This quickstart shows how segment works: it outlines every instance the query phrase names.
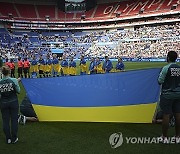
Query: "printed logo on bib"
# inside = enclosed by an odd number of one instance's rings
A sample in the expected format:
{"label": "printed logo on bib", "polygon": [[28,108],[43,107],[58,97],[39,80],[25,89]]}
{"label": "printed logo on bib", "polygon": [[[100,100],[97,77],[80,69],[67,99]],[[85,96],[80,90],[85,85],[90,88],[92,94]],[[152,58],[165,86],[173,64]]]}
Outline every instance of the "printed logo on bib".
{"label": "printed logo on bib", "polygon": [[170,69],[171,71],[171,76],[174,76],[179,77],[180,75],[180,68],[172,68]]}
{"label": "printed logo on bib", "polygon": [[1,93],[6,92],[10,92],[14,90],[13,88],[13,84],[11,83],[7,83],[0,85],[0,91]]}

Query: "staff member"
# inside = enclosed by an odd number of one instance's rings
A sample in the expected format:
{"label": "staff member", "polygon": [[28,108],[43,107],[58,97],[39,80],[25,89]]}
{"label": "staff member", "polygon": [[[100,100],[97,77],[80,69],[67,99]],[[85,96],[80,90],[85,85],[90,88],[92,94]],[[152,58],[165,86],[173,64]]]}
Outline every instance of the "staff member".
{"label": "staff member", "polygon": [[21,57],[19,57],[18,60],[18,77],[24,78],[23,77],[23,60],[22,62]]}
{"label": "staff member", "polygon": [[26,58],[24,58],[24,74],[25,78],[30,77],[29,71],[30,67],[30,63],[28,59]]}
{"label": "staff member", "polygon": [[9,65],[11,72],[11,77],[15,78],[15,67],[14,60],[12,59],[10,59]]}
{"label": "staff member", "polygon": [[[20,87],[18,83],[18,80],[14,78],[9,78],[10,70],[7,66],[3,66],[2,68],[2,72],[4,76],[2,80],[0,80],[0,92],[1,96],[0,101],[0,107],[2,115],[3,126],[3,130],[5,134],[6,138],[6,142],[9,144],[12,143],[16,143],[18,140],[17,136],[18,126],[18,114],[19,106],[18,102],[17,93],[20,93]],[[10,120],[11,122],[11,129],[10,126]]]}
{"label": "staff member", "polygon": [[10,67],[9,64],[9,59],[7,57],[5,61],[7,62],[5,62],[5,66]]}
{"label": "staff member", "polygon": [[176,139],[177,137],[176,141],[180,142],[180,66],[175,63],[176,60],[178,56],[176,52],[174,51],[170,51],[169,53],[168,51],[167,59],[168,65],[164,66],[161,72],[160,73],[158,80],[159,84],[162,84],[162,89],[160,99],[160,107],[163,113],[162,132],[162,137],[161,137],[164,143],[167,143],[167,136],[169,124],[170,116],[173,113],[175,116],[175,121]]}

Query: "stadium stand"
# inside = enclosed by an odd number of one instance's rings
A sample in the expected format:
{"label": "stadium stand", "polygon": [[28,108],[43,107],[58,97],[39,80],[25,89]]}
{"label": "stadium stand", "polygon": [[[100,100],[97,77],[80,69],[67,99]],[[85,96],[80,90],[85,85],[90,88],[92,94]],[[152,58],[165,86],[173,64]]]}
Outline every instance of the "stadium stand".
{"label": "stadium stand", "polygon": [[[113,3],[99,4],[97,6],[90,10],[85,12],[86,21],[87,20],[105,20],[109,19],[126,17],[139,15],[139,14],[143,13],[143,15],[153,14],[158,13],[162,13],[180,11],[179,0],[161,0],[157,1],[153,0],[154,1],[146,0],[140,0],[138,1],[132,0],[130,1],[117,2]],[[51,21],[65,21],[63,20],[80,21],[81,19],[81,14],[76,15],[76,13],[65,13],[59,10],[58,10],[57,6],[53,5],[40,5],[34,4],[36,5],[28,4],[16,4],[12,3],[0,2],[0,12],[1,16],[0,18],[4,19],[8,19],[10,14],[17,20],[45,20],[45,16],[49,16]],[[174,10],[172,7],[175,6]],[[119,16],[116,15],[119,14]]]}
{"label": "stadium stand", "polygon": [[176,24],[154,25],[155,26],[150,25],[137,27],[135,29],[107,30],[109,31],[100,30],[85,32],[80,31],[74,32],[61,32],[57,31],[47,32],[39,31],[35,32],[27,31],[15,31],[11,33],[4,29],[0,29],[0,34],[1,42],[0,46],[6,54],[6,51],[12,52],[15,57],[20,56],[26,56],[27,53],[29,56],[43,54],[44,56],[48,53],[52,55],[50,51],[50,46],[46,45],[52,42],[63,42],[64,46],[64,54],[69,57],[74,55],[77,59],[82,53],[87,57],[103,57],[107,55],[111,58],[115,58],[119,56],[126,58],[149,58],[151,57],[156,58],[160,58],[165,57],[169,50],[176,50],[179,54],[180,50],[179,42],[180,40],[180,23],[174,23]]}
{"label": "stadium stand", "polygon": [[[116,58],[120,56],[124,58],[147,58],[151,57],[156,58],[161,58],[166,56],[168,50],[174,50],[180,53],[180,48],[179,44],[180,38],[180,27],[179,12],[180,8],[178,0],[160,0],[156,1],[144,0],[130,0],[128,1],[113,2],[108,3],[98,4],[90,10],[85,12],[66,13],[58,9],[56,5],[50,4],[43,5],[38,3],[26,4],[4,2],[0,2],[0,19],[5,26],[0,26],[6,28],[0,28],[0,48],[3,50],[1,54],[4,58],[8,56],[14,57],[18,57],[18,56],[31,58],[33,55],[37,56],[42,54],[44,57],[48,54],[52,56],[51,50],[51,46],[55,46],[58,44],[63,44],[64,54],[68,57],[73,56],[78,59],[82,53],[84,55],[88,58],[93,57],[99,57],[101,58],[107,55],[111,58]],[[150,16],[145,18],[141,17],[141,14]],[[50,19],[50,22],[45,20],[48,15]],[[13,20],[9,17],[10,13],[14,19]],[[82,15],[84,15],[86,19],[81,19]],[[76,24],[78,20],[80,24]],[[67,23],[63,21],[69,21]]]}
{"label": "stadium stand", "polygon": [[0,2],[0,12],[2,16],[9,17],[9,14],[12,14],[13,17],[18,17],[17,13],[14,7],[14,5],[15,4],[11,3]]}
{"label": "stadium stand", "polygon": [[19,12],[21,17],[25,18],[29,18],[32,19],[30,18],[36,19],[37,17],[35,10],[35,9],[34,5],[19,4],[15,4],[15,5],[18,10],[18,12]]}
{"label": "stadium stand", "polygon": [[37,8],[39,15],[40,18],[45,19],[45,18],[48,14],[48,16],[53,19],[55,18],[55,6],[47,5],[37,5]]}

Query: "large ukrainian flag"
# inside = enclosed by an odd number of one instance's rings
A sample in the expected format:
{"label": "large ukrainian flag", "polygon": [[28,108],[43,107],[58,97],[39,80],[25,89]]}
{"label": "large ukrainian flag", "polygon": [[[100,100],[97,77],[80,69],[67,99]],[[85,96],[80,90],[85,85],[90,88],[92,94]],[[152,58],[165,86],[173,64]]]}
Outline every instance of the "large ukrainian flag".
{"label": "large ukrainian flag", "polygon": [[161,69],[148,69],[146,70],[142,70],[125,72],[93,75],[63,77],[49,78],[27,79],[22,79],[22,82],[30,99],[32,103],[36,113],[40,121],[76,121],[99,122],[122,122],[145,123],[150,123],[152,119],[156,106],[156,102],[158,101],[160,88],[157,82],[158,75]]}

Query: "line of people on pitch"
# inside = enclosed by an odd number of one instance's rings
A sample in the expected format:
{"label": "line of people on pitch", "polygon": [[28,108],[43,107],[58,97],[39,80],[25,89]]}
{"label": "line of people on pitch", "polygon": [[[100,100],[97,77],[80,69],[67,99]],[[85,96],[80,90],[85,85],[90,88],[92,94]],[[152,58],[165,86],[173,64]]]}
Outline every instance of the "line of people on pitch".
{"label": "line of people on pitch", "polygon": [[[52,60],[48,54],[46,59],[44,59],[41,55],[38,60],[34,55],[33,57],[31,61],[31,62],[26,58],[25,57],[23,61],[19,56],[17,64],[18,68],[17,73],[18,71],[18,77],[23,78],[23,77],[28,78],[32,77],[33,78],[37,78],[39,74],[39,78],[46,77],[51,77],[66,76],[68,75],[73,76],[77,75],[77,64],[73,58],[72,56],[69,61],[69,63],[65,56],[63,56],[61,61],[59,63],[59,59],[58,59],[56,54],[54,54]],[[111,61],[109,60],[108,56],[105,56],[105,61],[103,62],[98,58],[93,58],[92,57],[88,68],[87,62],[84,57],[85,56],[81,56],[79,65],[80,69],[80,75],[93,74],[99,74],[104,73],[117,72],[124,71],[125,67],[123,62],[120,56],[114,70],[113,65]],[[6,59],[6,61],[5,65],[9,67],[11,70],[11,77],[15,77],[15,65],[12,58],[9,63],[8,59]]]}
{"label": "line of people on pitch", "polygon": [[[25,78],[30,77],[30,71],[29,73],[30,64],[29,60],[26,58],[25,57],[22,61],[21,59],[19,56],[18,60],[18,64],[17,62],[18,68],[18,78],[23,78],[23,73]],[[16,68],[14,61],[14,59],[10,59],[10,61],[9,61],[8,57],[5,62],[5,66],[9,67],[10,69],[10,77],[15,78],[15,66]]]}

